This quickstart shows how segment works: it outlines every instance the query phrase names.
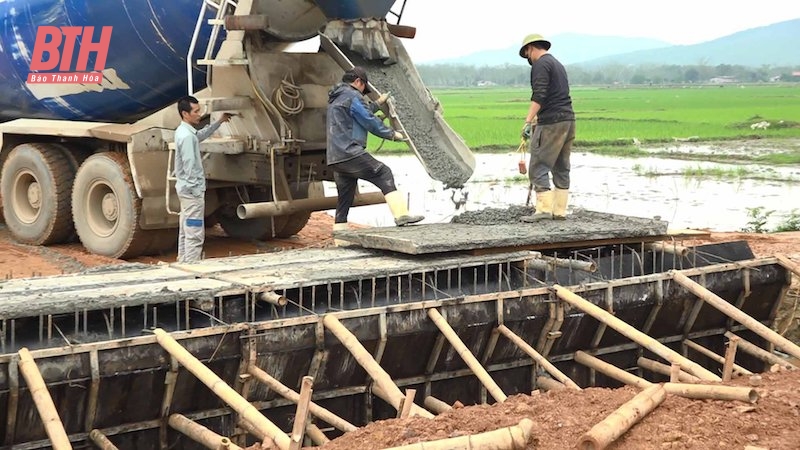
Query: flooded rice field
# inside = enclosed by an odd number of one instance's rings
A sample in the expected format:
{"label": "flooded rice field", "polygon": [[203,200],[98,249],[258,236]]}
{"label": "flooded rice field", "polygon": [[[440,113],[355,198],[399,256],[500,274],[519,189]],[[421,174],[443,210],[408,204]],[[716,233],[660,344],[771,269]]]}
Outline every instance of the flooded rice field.
{"label": "flooded rice field", "polygon": [[[577,208],[650,218],[657,216],[669,222],[671,228],[692,228],[719,231],[738,231],[752,225],[751,208],[773,211],[763,228],[770,231],[788,219],[794,210],[800,211],[800,169],[797,165],[771,166],[752,164],[731,164],[678,159],[609,157],[586,153],[574,153],[572,157],[572,178],[570,210]],[[476,154],[476,171],[462,191],[443,190],[441,183],[431,179],[414,156],[375,155],[393,169],[399,189],[409,194],[410,211],[425,213],[425,223],[447,222],[460,212],[525,204],[528,194],[527,176],[518,174],[519,153],[510,152],[506,154]],[[726,144],[681,144],[649,151],[675,151],[685,154],[741,154],[748,151],[748,145]],[[393,222],[385,204],[351,209],[350,221],[372,226],[391,226]],[[750,152],[780,151],[760,143]],[[360,187],[362,192],[376,191],[373,186],[365,183]],[[467,201],[457,209],[456,204],[465,197]],[[335,189],[330,185],[328,195],[335,195]]]}

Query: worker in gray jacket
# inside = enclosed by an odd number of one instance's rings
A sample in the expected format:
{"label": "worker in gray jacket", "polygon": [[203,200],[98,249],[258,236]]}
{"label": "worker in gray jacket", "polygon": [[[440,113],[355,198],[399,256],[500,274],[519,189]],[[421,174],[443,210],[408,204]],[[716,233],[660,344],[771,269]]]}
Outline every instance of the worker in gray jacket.
{"label": "worker in gray jacket", "polygon": [[[532,94],[529,109],[522,132],[522,137],[530,140],[530,148],[531,156],[529,172],[530,182],[536,193],[535,215],[522,218],[525,221],[538,221],[544,219],[565,220],[570,186],[570,165],[571,147],[576,135],[575,115],[573,110],[567,73],[564,67],[549,51],[551,43],[538,34],[532,34],[525,37],[519,52],[520,56],[528,60],[531,66],[531,84]],[[551,191],[550,174],[555,189]]]}
{"label": "worker in gray jacket", "polygon": [[330,90],[327,112],[327,163],[333,170],[338,193],[334,230],[346,230],[349,210],[353,203],[359,178],[365,180],[380,188],[397,226],[403,226],[421,221],[425,218],[420,215],[409,215],[405,197],[397,190],[391,169],[368,153],[366,149],[368,132],[382,138],[399,141],[405,139],[402,134],[386,126],[375,115],[379,105],[387,100],[389,94],[384,94],[374,103],[368,104],[363,95],[369,93],[367,73],[362,67],[357,66],[343,74],[342,81]]}
{"label": "worker in gray jacket", "polygon": [[199,143],[213,134],[219,127],[222,122],[230,121],[231,114],[225,113],[215,122],[199,130],[196,128],[200,123],[202,116],[198,100],[191,96],[185,96],[178,101],[177,105],[182,121],[175,131],[174,139],[176,148],[174,160],[174,175],[177,181],[175,187],[181,206],[178,243],[178,262],[190,263],[199,261],[202,256],[202,250],[204,242],[204,219],[205,205],[204,199],[206,187],[205,173],[202,163]]}

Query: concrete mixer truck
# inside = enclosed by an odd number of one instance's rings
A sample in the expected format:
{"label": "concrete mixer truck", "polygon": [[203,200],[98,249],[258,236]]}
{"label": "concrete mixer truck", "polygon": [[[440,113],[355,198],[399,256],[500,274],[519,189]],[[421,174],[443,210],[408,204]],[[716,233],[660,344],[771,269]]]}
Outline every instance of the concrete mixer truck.
{"label": "concrete mixer truck", "polygon": [[[201,146],[208,187],[206,195],[206,222],[218,223],[230,237],[262,240],[293,235],[305,227],[311,212],[334,208],[335,196],[325,196],[322,183],[333,179],[325,160],[327,92],[354,63],[369,67],[374,96],[392,90],[395,100],[383,106],[386,118],[409,135],[409,144],[429,176],[449,187],[462,187],[474,169],[474,158],[464,142],[445,122],[438,102],[425,87],[398,37],[411,37],[414,28],[399,25],[405,3],[392,0],[357,1],[309,0],[173,0],[165,3],[142,0],[15,0],[0,2],[0,122],[0,189],[4,222],[15,240],[39,246],[77,240],[90,252],[120,258],[155,253],[175,245],[179,206],[172,175],[173,131],[180,121],[174,102],[187,93],[197,96],[211,121],[226,111],[236,116]],[[289,45],[319,38],[318,52],[288,52]],[[356,206],[383,202],[382,194],[358,194]]]}

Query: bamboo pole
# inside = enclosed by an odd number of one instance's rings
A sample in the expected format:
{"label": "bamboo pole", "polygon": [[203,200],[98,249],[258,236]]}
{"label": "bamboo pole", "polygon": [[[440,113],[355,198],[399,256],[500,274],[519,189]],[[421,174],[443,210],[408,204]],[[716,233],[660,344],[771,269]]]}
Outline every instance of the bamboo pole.
{"label": "bamboo pole", "polygon": [[686,288],[707,303],[734,320],[740,323],[769,342],[796,358],[800,359],[800,347],[734,306],[699,284],[677,271],[670,271],[674,280]]}
{"label": "bamboo pole", "polygon": [[[735,400],[753,403],[759,398],[757,392],[753,389],[748,388],[717,385],[670,383],[665,383],[664,387],[669,394],[676,395],[687,398],[694,399]],[[593,369],[621,382],[642,389],[655,385],[646,380],[581,351],[575,353],[575,361]]]}
{"label": "bamboo pole", "polygon": [[605,419],[594,426],[580,438],[578,448],[582,450],[600,450],[604,449],[662,403],[666,397],[666,391],[662,385],[654,385],[642,391],[620,407]]}
{"label": "bamboo pole", "polygon": [[794,273],[795,275],[800,276],[800,264],[793,261],[783,254],[775,254],[776,259],[778,260],[780,264],[788,270]]}
{"label": "bamboo pole", "polygon": [[241,450],[241,447],[234,444],[226,437],[222,436],[202,425],[180,414],[171,414],[168,420],[169,426],[209,449],[216,450],[223,448],[233,450]]}
{"label": "bamboo pole", "polygon": [[432,396],[427,396],[424,400],[424,405],[428,410],[432,411],[437,414],[441,414],[445,412],[449,411],[453,409],[449,404]]}
{"label": "bamboo pole", "polygon": [[731,380],[734,367],[734,363],[739,339],[740,338],[736,337],[729,340],[726,350],[723,364],[722,377],[723,381],[729,381]]}
{"label": "bamboo pole", "polygon": [[555,379],[564,385],[572,389],[581,390],[581,388],[562,372],[551,363],[542,355],[520,337],[502,324],[496,329],[524,352],[529,355],[532,359]]}
{"label": "bamboo pole", "polygon": [[445,450],[458,449],[481,450],[521,450],[526,448],[531,436],[534,423],[529,419],[523,419],[516,425],[488,432],[432,441],[424,442],[383,449],[387,450]]}
{"label": "bamboo pole", "polygon": [[568,387],[558,381],[548,377],[542,376],[536,377],[536,383],[538,387],[546,391],[564,390]]}
{"label": "bamboo pole", "polygon": [[97,429],[93,429],[89,434],[89,438],[93,441],[98,448],[102,450],[119,450],[101,431]]}
{"label": "bamboo pole", "polygon": [[[702,381],[699,378],[682,371],[679,364],[674,364],[670,366],[644,357],[637,358],[637,365],[643,368],[651,371],[657,373],[669,376],[672,374],[672,367],[678,366],[678,381],[681,381],[689,383]],[[671,378],[670,381],[674,381]]]}
{"label": "bamboo pole", "polygon": [[496,401],[502,403],[508,398],[475,356],[471,352],[441,314],[435,307],[427,310],[428,315],[433,321],[452,346]]}
{"label": "bamboo pole", "polygon": [[798,369],[798,367],[794,365],[789,361],[782,358],[770,352],[765,350],[754,344],[740,337],[729,331],[725,333],[725,337],[731,338],[735,337],[739,337],[738,348],[747,353],[771,365],[777,364],[787,369]]}
{"label": "bamboo pole", "polygon": [[321,429],[311,422],[306,425],[306,434],[316,446],[321,446],[325,444],[330,441]]}
{"label": "bamboo pole", "polygon": [[210,389],[241,416],[273,441],[282,450],[288,450],[290,440],[289,436],[264,416],[251,404],[226,383],[163,330],[158,328],[153,330],[159,344]]}
{"label": "bamboo pole", "polygon": [[649,336],[614,316],[606,310],[600,308],[560,285],[554,285],[553,288],[561,299],[611,327],[621,334],[641,345],[670,363],[678,363],[690,373],[704,380],[715,381],[721,381],[721,378],[698,364],[688,359]]}
{"label": "bamboo pole", "polygon": [[[256,380],[267,386],[276,393],[297,404],[300,398],[300,394],[291,389],[258,367],[251,365],[248,369],[248,373],[253,376]],[[342,431],[347,432],[356,430],[358,428],[344,419],[312,401],[309,406],[312,415]]]}
{"label": "bamboo pole", "polygon": [[668,394],[675,395],[691,399],[708,399],[732,401],[740,401],[748,403],[756,403],[759,398],[757,391],[753,388],[718,385],[693,384],[677,383],[665,383],[664,386]]}
{"label": "bamboo pole", "polygon": [[[375,393],[397,410],[400,408],[401,401],[404,397],[400,390],[388,374],[347,328],[342,325],[338,318],[331,314],[327,314],[323,319],[323,325],[337,337],[342,342],[343,346],[349,350],[356,360],[366,371],[380,389],[373,389]],[[432,413],[414,404],[413,410],[413,414],[428,418],[435,417]]]}
{"label": "bamboo pole", "polygon": [[411,410],[411,408],[414,404],[414,399],[416,395],[416,389],[407,389],[403,402],[402,407],[398,413],[398,418],[402,418],[401,419],[409,417]]}
{"label": "bamboo pole", "polygon": [[24,347],[18,351],[19,360],[18,367],[26,382],[48,437],[54,450],[71,450],[72,446],[69,439],[50,394],[39,370],[33,358],[28,349]]}
{"label": "bamboo pole", "polygon": [[292,432],[290,436],[291,440],[289,447],[290,450],[300,450],[302,446],[309,414],[309,405],[313,389],[313,378],[309,376],[304,376],[302,380],[300,396],[297,406]]}
{"label": "bamboo pole", "polygon": [[[685,342],[687,346],[706,356],[714,361],[724,365],[725,363],[725,358],[722,356],[715,353],[709,349],[686,338]],[[752,375],[752,372],[736,364],[732,364],[732,368],[740,375]]]}
{"label": "bamboo pole", "polygon": [[684,257],[688,255],[689,251],[689,248],[681,245],[665,243],[666,242],[654,242],[645,245],[645,249],[664,252],[670,254],[674,254],[680,257]]}

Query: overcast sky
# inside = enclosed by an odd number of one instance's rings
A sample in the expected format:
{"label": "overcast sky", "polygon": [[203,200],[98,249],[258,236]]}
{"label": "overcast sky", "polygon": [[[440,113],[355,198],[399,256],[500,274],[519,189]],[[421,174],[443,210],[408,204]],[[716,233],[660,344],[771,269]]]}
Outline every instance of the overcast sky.
{"label": "overcast sky", "polygon": [[[741,3],[718,0],[669,0],[665,1],[631,0],[562,0],[558,1],[524,0],[493,0],[486,2],[475,0],[407,0],[401,24],[417,27],[417,34],[414,40],[404,39],[405,45],[415,63],[464,55],[480,50],[504,48],[519,44],[527,33],[541,33],[547,38],[563,33],[653,38],[673,44],[693,44],[711,40],[748,29],[793,19],[800,18],[800,0],[764,0]],[[397,12],[402,4],[400,0],[394,5]],[[397,22],[390,15],[390,22]]]}

